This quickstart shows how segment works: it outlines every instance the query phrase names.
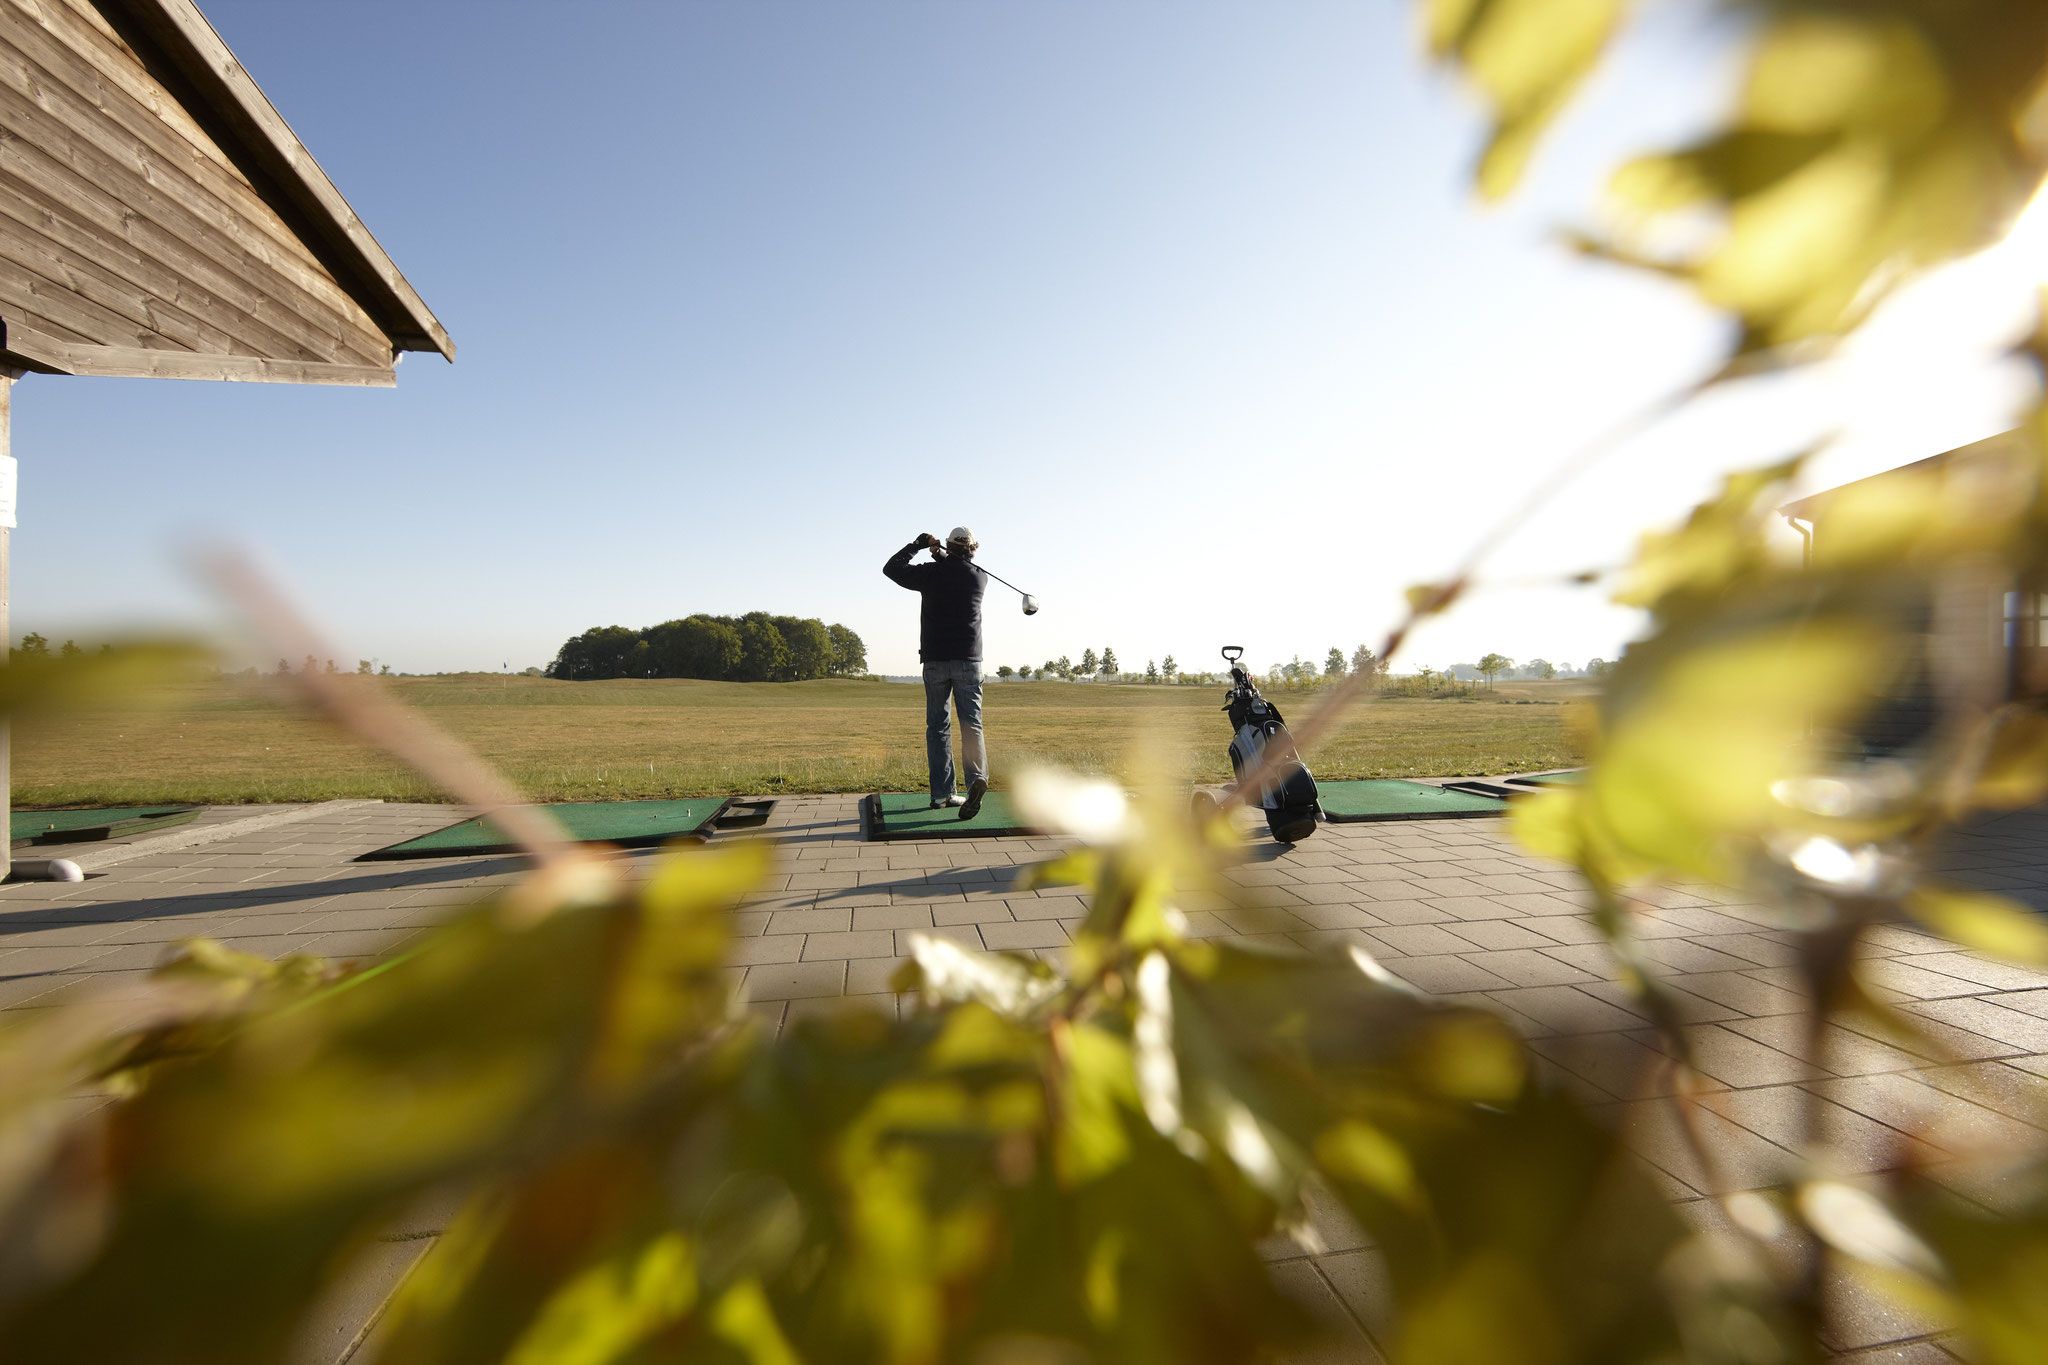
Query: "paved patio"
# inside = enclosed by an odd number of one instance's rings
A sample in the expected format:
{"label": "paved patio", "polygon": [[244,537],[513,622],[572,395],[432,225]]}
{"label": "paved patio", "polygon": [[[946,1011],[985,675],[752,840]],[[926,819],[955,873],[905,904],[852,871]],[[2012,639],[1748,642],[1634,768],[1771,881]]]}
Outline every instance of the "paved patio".
{"label": "paved patio", "polygon": [[[1731,1187],[1769,1184],[1792,1155],[1795,1116],[1811,1094],[1854,1173],[1883,1169],[1911,1150],[1940,1160],[1957,1190],[1995,1208],[1996,1168],[1966,1157],[1980,1149],[2037,1140],[2044,1118],[2039,1080],[2048,1074],[2048,975],[1989,962],[1902,927],[1873,933],[1862,969],[1873,990],[1917,1017],[1949,1057],[1931,1058],[1851,1028],[1831,1028],[1820,1066],[1796,1056],[1801,995],[1788,942],[1759,909],[1711,887],[1653,893],[1637,918],[1649,955],[1667,970],[1709,1089],[1705,1127]],[[1517,851],[1498,820],[1329,825],[1293,850],[1258,841],[1225,892],[1187,900],[1192,932],[1308,947],[1358,942],[1418,989],[1500,1011],[1527,1035],[1553,1077],[1620,1122],[1670,1198],[1703,1224],[1719,1215],[1658,1094],[1668,1086],[1645,1015],[1611,979],[1609,958],[1580,912],[1583,896],[1570,872]],[[386,953],[483,889],[518,876],[520,864],[504,857],[361,864],[355,855],[451,822],[447,806],[338,803],[294,822],[112,864],[82,883],[0,885],[0,1012],[48,1007],[83,991],[140,978],[175,939],[204,934],[270,957],[301,950],[345,959]],[[1061,846],[1045,839],[864,843],[854,797],[784,798],[767,828],[740,836],[776,839],[783,855],[770,887],[740,914],[734,978],[750,1005],[773,1025],[856,998],[893,1011],[887,985],[915,933],[938,934],[972,947],[1056,955],[1080,920],[1083,903],[1069,890],[1017,891],[1014,871]],[[1325,1249],[1313,1256],[1290,1242],[1268,1248],[1279,1277],[1331,1325],[1331,1344],[1316,1360],[1374,1360],[1387,1304],[1383,1274],[1340,1215],[1318,1218]],[[1956,840],[1942,861],[1954,877],[2048,906],[2048,818],[2033,812],[1986,822]],[[395,1230],[387,1252],[338,1298],[301,1358],[311,1363],[347,1360],[382,1296],[430,1241],[431,1227]],[[1953,1361],[1932,1327],[1844,1286],[1836,1351],[1856,1360]],[[246,809],[208,812],[206,825],[246,817]]]}

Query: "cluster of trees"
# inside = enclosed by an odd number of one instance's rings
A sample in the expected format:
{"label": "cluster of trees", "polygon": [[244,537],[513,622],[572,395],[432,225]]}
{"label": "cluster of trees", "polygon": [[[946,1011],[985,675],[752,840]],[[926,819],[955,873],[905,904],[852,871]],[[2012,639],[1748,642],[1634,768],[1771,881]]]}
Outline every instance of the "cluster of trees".
{"label": "cluster of trees", "polygon": [[1461,678],[1484,677],[1490,686],[1494,679],[1501,676],[1546,680],[1562,676],[1605,677],[1612,667],[1610,662],[1598,657],[1592,659],[1581,669],[1568,662],[1556,664],[1541,658],[1531,659],[1519,665],[1513,659],[1498,653],[1488,653],[1476,665],[1454,664],[1446,673]]}
{"label": "cluster of trees", "polygon": [[635,631],[621,626],[595,627],[566,641],[546,671],[548,677],[576,681],[622,678],[687,678],[732,681],[796,681],[866,673],[865,643],[846,626],[755,611],[738,618],[698,614]]}
{"label": "cluster of trees", "polygon": [[[48,639],[37,632],[25,634],[19,647],[11,648],[9,652],[10,658],[48,658],[51,653]],[[77,658],[86,652],[75,641],[67,639],[63,644],[59,653],[62,658]],[[100,653],[111,653],[112,646],[102,644]]]}

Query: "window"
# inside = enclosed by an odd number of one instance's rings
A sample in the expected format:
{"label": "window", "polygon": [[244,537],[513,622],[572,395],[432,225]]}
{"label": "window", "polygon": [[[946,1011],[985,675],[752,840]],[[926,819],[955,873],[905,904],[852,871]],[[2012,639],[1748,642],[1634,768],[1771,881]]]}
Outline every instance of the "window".
{"label": "window", "polygon": [[2006,592],[2003,597],[2004,641],[2007,648],[2027,648],[2048,645],[2048,593],[2024,592]]}

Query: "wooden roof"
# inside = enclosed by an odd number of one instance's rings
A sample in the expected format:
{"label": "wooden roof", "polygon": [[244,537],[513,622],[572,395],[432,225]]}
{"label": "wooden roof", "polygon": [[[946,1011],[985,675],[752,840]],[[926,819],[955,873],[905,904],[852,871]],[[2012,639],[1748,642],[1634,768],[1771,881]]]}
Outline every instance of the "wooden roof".
{"label": "wooden roof", "polygon": [[1831,501],[1842,491],[1905,474],[1920,472],[1951,471],[1967,477],[1994,465],[2000,466],[2027,437],[2023,430],[2016,428],[1982,440],[1819,492],[1781,506],[1778,510],[1782,516],[1811,522],[1825,514]]}
{"label": "wooden roof", "polygon": [[0,0],[0,361],[31,370],[69,374],[389,385],[398,352],[429,350],[454,359],[448,334],[191,0]]}

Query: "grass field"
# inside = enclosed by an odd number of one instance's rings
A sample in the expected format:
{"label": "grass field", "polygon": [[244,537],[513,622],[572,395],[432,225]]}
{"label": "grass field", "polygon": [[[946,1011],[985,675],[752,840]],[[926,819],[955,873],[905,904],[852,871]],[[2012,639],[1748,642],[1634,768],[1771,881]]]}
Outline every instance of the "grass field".
{"label": "grass field", "polygon": [[[731,684],[675,680],[622,680],[582,684],[488,674],[385,680],[403,700],[476,748],[537,800],[919,789],[925,782],[922,691],[914,685],[836,680],[790,684]],[[125,708],[26,717],[15,722],[14,775],[16,805],[275,802],[355,797],[431,801],[438,796],[401,768],[304,714],[265,683],[232,679],[163,688]],[[985,721],[996,785],[1034,761],[1132,777],[1140,766],[1188,781],[1228,778],[1222,688],[1032,682],[992,684],[985,690]],[[1564,714],[1585,683],[1501,683],[1494,697],[1475,700],[1384,699],[1357,707],[1335,735],[1306,756],[1325,778],[1466,775],[1566,766],[1577,759]],[[1278,693],[1273,698],[1297,724],[1319,704],[1318,695]]]}

